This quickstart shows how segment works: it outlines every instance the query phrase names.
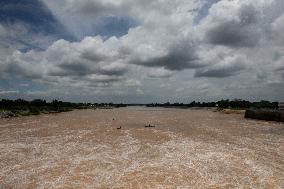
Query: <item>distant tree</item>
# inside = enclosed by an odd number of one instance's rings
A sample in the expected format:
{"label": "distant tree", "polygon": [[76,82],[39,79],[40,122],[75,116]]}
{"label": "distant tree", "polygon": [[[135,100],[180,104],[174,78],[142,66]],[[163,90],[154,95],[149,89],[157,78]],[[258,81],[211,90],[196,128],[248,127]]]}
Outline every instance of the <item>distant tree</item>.
{"label": "distant tree", "polygon": [[36,99],[30,102],[31,106],[41,107],[46,105],[47,104],[45,100],[40,99]]}
{"label": "distant tree", "polygon": [[254,108],[261,109],[266,109],[264,108],[269,109],[278,109],[278,103],[276,102],[271,102],[263,100],[259,102],[256,102],[252,103],[252,107]]}
{"label": "distant tree", "polygon": [[227,100],[222,100],[217,102],[218,107],[221,108],[229,108],[230,106],[230,102],[227,98]]}
{"label": "distant tree", "polygon": [[29,104],[29,102],[25,100],[21,99],[17,99],[16,101],[15,99],[15,103],[14,101],[15,105],[20,106],[28,106]]}

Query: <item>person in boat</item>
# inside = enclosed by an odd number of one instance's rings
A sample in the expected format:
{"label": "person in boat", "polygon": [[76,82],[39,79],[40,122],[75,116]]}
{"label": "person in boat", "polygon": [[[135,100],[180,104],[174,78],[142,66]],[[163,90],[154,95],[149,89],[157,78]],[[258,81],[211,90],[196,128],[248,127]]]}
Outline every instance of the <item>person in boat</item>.
{"label": "person in boat", "polygon": [[145,127],[156,127],[154,125],[148,124],[150,125],[146,125]]}

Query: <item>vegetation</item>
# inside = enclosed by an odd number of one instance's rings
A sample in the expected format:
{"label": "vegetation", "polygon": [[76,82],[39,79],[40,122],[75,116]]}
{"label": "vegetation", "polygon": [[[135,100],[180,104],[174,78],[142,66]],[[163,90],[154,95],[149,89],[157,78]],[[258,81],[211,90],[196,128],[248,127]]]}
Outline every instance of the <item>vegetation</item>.
{"label": "vegetation", "polygon": [[32,101],[27,101],[22,99],[12,100],[2,99],[0,102],[0,117],[14,117],[19,115],[26,116],[33,115],[37,115],[41,113],[56,113],[70,111],[74,109],[78,109],[87,108],[89,107],[89,104],[81,103],[76,103],[64,102],[56,100],[50,101],[52,102],[47,102],[44,100],[40,99],[36,99]]}
{"label": "vegetation", "polygon": [[107,109],[112,108],[116,108],[128,106],[125,104],[101,103],[93,103],[95,104],[87,103],[78,103],[66,102],[55,100],[48,102],[45,100],[40,99],[36,99],[31,101],[27,101],[22,99],[13,100],[3,99],[1,100],[0,101],[0,118],[2,117],[6,118],[11,117],[22,116],[37,115],[43,113],[55,113],[71,111],[75,109],[84,109],[93,108],[91,109],[102,108]]}
{"label": "vegetation", "polygon": [[[154,107],[177,108],[181,108],[204,107],[209,108],[216,107],[220,110],[224,110],[228,109],[233,110],[249,110],[247,109],[256,110],[263,110],[267,109],[272,110],[278,110],[278,103],[276,102],[263,101],[257,102],[251,102],[243,100],[223,100],[215,102],[198,102],[194,101],[190,103],[163,103],[141,104],[130,104],[98,103],[93,103],[95,104],[87,103],[76,103],[66,102],[55,100],[48,102],[46,100],[38,99],[28,101],[21,99],[14,100],[2,99],[0,102],[0,117],[12,117],[22,115],[20,116],[37,115],[43,113],[54,113],[70,111],[76,109],[80,109],[93,108],[91,109],[101,108],[108,109],[113,108],[117,108],[136,105],[144,105],[148,107]],[[253,113],[249,113],[250,116]]]}
{"label": "vegetation", "polygon": [[149,107],[169,107],[167,108],[174,107],[188,108],[193,107],[217,107],[220,109],[278,109],[278,102],[261,101],[259,102],[251,102],[243,100],[235,99],[237,100],[223,100],[215,102],[198,102],[194,101],[188,104],[180,103],[174,103],[172,104],[168,102],[166,103],[160,104],[162,103],[155,103],[147,105]]}
{"label": "vegetation", "polygon": [[146,105],[149,107],[162,107],[171,108],[176,107],[180,108],[201,107],[215,107],[219,110],[226,114],[241,114],[245,113],[245,118],[249,118],[269,121],[273,121],[284,122],[284,112],[278,111],[278,102],[261,101],[259,102],[251,102],[243,100],[235,99],[237,100],[223,100],[216,102],[202,102],[204,103],[194,101],[188,104],[179,103],[175,103],[171,104],[171,103],[158,104],[158,103]]}

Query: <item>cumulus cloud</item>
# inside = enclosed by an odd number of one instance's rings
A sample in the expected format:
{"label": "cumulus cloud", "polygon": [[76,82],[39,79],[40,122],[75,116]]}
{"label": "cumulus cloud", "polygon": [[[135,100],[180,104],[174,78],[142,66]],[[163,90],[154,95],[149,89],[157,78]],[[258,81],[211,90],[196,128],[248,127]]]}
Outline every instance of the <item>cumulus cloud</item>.
{"label": "cumulus cloud", "polygon": [[33,79],[37,78],[41,78],[41,74],[42,70],[41,69],[41,65],[35,65],[33,61],[34,60],[33,58],[31,59],[27,57],[31,54],[24,54],[18,51],[15,51],[12,55],[8,56],[5,61],[3,61],[1,65],[2,69],[2,77],[9,76],[7,77],[24,78]]}
{"label": "cumulus cloud", "polygon": [[[51,77],[60,78],[67,78],[71,82],[75,81],[79,82],[83,80],[101,83],[104,82],[115,82],[128,71],[128,66],[109,56],[105,56],[107,53],[111,54],[108,50],[105,52],[101,49],[101,45],[102,39],[98,37],[96,38],[87,38],[80,43],[72,43],[62,40],[56,42],[46,50],[38,52],[34,51],[31,51],[27,53],[22,53],[18,51],[15,51],[12,56],[8,56],[2,67],[3,74],[11,77],[15,76],[25,78],[45,80],[52,80]],[[100,48],[97,52],[93,50],[92,59],[85,57],[85,54],[90,52],[90,48]],[[54,80],[60,82],[60,80],[56,79]],[[101,58],[93,58],[96,56]],[[91,41],[91,47],[89,39]],[[99,55],[103,53],[103,56]]]}
{"label": "cumulus cloud", "polygon": [[277,18],[272,24],[271,31],[272,29],[272,36],[275,41],[276,44],[279,45],[283,45],[284,43],[284,31],[283,33],[284,29],[284,14],[283,14]]}
{"label": "cumulus cloud", "polygon": [[130,79],[126,81],[125,85],[128,87],[138,87],[142,86],[141,82],[137,80],[133,79]]}
{"label": "cumulus cloud", "polygon": [[159,68],[160,69],[155,69],[151,70],[148,74],[148,77],[153,78],[168,78],[172,76],[173,74],[173,72],[168,70]]}
{"label": "cumulus cloud", "polygon": [[[258,25],[259,23],[260,14],[256,8],[251,4],[244,4],[236,11],[235,15],[228,16],[224,14],[223,16],[228,19],[217,20],[214,22],[215,17],[211,18],[207,18],[213,23],[208,28],[206,32],[206,39],[210,43],[217,45],[222,45],[232,47],[253,47],[257,45],[261,37],[261,30],[262,28]],[[211,11],[214,11],[218,7],[214,7]],[[219,5],[220,7],[222,3],[220,1]]]}
{"label": "cumulus cloud", "polygon": [[152,57],[143,56],[138,58],[138,57],[131,60],[131,63],[145,66],[150,67],[162,67],[169,70],[183,70],[189,68],[193,68],[200,67],[199,59],[195,52],[196,50],[190,43],[190,42],[185,41],[187,42],[182,42],[176,45],[175,43],[172,47],[171,47],[165,50],[167,51],[163,53],[163,54]]}
{"label": "cumulus cloud", "polygon": [[[169,87],[178,86],[185,89],[187,87],[179,85],[194,85],[195,82],[206,81],[206,86],[212,85],[221,89],[221,78],[236,79],[245,79],[254,82],[258,73],[272,71],[278,73],[278,77],[282,75],[283,40],[283,9],[278,8],[284,5],[282,0],[261,0],[256,2],[252,0],[221,0],[210,3],[206,0],[192,1],[185,0],[171,1],[109,0],[105,1],[91,0],[84,0],[80,1],[68,0],[59,1],[53,0],[42,0],[56,17],[72,33],[78,36],[77,41],[57,40],[43,50],[33,50],[26,52],[16,50],[0,58],[0,67],[1,77],[9,78],[15,77],[30,79],[43,85],[64,86],[74,88],[82,87],[85,91],[95,89],[98,94],[105,94],[112,90],[127,92],[152,96],[159,91],[154,90],[156,85],[162,86],[166,79],[172,78]],[[123,18],[136,24],[123,28],[124,34],[105,37],[104,29],[100,35],[93,31],[105,17]],[[7,35],[7,28],[0,25],[0,35]],[[266,80],[277,81],[277,77],[272,74],[266,76]],[[215,78],[220,83],[214,83],[208,78]],[[150,78],[160,78],[149,81],[145,77]],[[214,87],[207,87],[207,92]]]}
{"label": "cumulus cloud", "polygon": [[246,62],[243,58],[239,57],[226,57],[226,58],[218,63],[213,65],[213,66],[197,70],[195,74],[195,77],[211,77],[220,78],[232,76],[237,74],[240,73],[241,70],[245,69]]}

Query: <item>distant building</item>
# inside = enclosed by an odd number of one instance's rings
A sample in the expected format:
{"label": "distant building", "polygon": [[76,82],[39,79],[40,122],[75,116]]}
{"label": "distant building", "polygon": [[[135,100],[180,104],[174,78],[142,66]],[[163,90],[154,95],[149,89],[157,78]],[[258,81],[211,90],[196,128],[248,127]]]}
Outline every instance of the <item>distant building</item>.
{"label": "distant building", "polygon": [[284,111],[284,102],[279,102],[278,107],[279,105],[279,110]]}

